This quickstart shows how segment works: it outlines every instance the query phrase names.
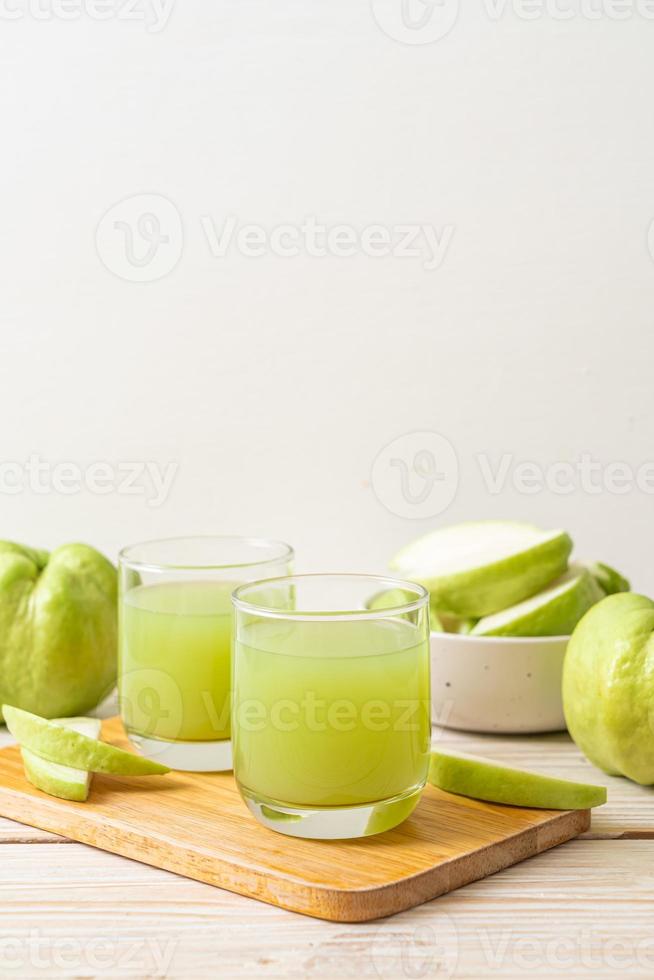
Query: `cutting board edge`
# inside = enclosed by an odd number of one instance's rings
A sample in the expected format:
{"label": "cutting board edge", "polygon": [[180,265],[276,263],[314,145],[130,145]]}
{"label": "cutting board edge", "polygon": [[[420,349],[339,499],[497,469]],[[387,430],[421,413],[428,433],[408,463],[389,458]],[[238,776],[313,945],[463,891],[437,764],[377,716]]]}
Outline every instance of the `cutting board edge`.
{"label": "cutting board edge", "polygon": [[[156,840],[152,848],[152,838],[121,827],[120,848],[118,851],[111,821],[90,822],[81,828],[76,823],[73,837],[61,820],[62,811],[70,810],[72,820],[85,804],[69,804],[63,807],[60,800],[38,799],[39,807],[28,814],[24,811],[30,800],[37,798],[0,786],[1,814],[11,819],[126,858],[301,914],[328,921],[356,923],[380,919],[417,906],[502,870],[576,837],[589,828],[590,810],[564,811],[546,823],[526,828],[507,837],[504,843],[511,846],[500,849],[491,844],[472,852],[451,858],[435,866],[386,884],[350,889],[308,883],[285,876],[270,877],[257,868],[224,859],[225,869],[232,877],[210,872],[197,863],[202,854],[185,847],[185,870],[180,872],[178,860],[165,840]],[[51,808],[53,823],[47,818]]]}

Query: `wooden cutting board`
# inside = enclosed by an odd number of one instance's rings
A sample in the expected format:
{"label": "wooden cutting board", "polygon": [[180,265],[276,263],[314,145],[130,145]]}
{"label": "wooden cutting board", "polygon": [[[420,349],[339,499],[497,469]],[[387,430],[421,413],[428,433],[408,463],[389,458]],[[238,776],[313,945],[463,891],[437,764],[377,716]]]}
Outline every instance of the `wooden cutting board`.
{"label": "wooden cutting board", "polygon": [[[359,922],[386,916],[413,907],[541,852],[580,834],[590,826],[590,811],[548,811],[489,804],[446,793],[429,786],[412,816],[396,829],[377,836],[349,841],[326,842],[297,839],[278,834],[259,825],[241,800],[231,773],[203,774],[175,772],[162,777],[118,778],[95,775],[87,803],[64,802],[37,791],[25,778],[19,749],[14,746],[0,751],[0,815],[63,836],[296,912],[334,921]],[[124,748],[130,748],[119,718],[103,723],[103,739]]]}

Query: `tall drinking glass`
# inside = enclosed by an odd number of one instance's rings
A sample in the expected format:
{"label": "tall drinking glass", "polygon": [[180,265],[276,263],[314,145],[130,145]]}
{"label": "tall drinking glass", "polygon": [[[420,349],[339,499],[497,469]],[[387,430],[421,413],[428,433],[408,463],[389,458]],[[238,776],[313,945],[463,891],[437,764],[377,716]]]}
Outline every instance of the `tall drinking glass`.
{"label": "tall drinking glass", "polygon": [[295,836],[327,839],[365,836],[387,830],[403,821],[417,805],[428,774],[430,740],[429,619],[428,592],[420,585],[375,576],[327,574],[294,576],[240,586],[233,595],[236,613],[233,679],[234,773],[244,801],[260,822],[274,830]]}
{"label": "tall drinking glass", "polygon": [[129,737],[144,755],[178,769],[196,771],[228,770],[232,767],[230,706],[232,622],[234,617],[230,595],[237,585],[263,577],[289,574],[293,553],[291,547],[280,542],[252,538],[209,536],[152,541],[127,547],[119,555],[119,695],[121,715]]}

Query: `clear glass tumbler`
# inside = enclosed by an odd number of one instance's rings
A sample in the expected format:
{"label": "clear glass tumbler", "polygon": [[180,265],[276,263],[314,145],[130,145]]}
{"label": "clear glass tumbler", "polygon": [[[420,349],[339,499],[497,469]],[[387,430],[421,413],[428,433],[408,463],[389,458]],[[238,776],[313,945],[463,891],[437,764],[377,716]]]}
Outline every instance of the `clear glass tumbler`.
{"label": "clear glass tumbler", "polygon": [[121,716],[130,739],[144,755],[177,769],[196,771],[228,770],[232,768],[230,703],[233,608],[230,595],[237,585],[268,575],[287,575],[291,569],[292,549],[284,543],[247,537],[210,536],[167,539],[134,545],[121,550],[119,561],[119,696]]}
{"label": "clear glass tumbler", "polygon": [[295,576],[241,585],[232,596],[236,610],[233,674],[233,725],[234,773],[243,799],[259,821],[272,830],[299,837],[338,839],[364,836],[388,830],[403,821],[417,805],[428,774],[430,740],[429,593],[422,586],[377,576],[328,574]]}

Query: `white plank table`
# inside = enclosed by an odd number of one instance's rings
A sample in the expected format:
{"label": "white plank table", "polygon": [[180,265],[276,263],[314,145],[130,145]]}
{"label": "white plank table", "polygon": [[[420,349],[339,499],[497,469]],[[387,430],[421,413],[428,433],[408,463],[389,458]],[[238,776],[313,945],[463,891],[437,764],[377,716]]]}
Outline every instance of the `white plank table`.
{"label": "white plank table", "polygon": [[[619,779],[609,779],[609,804],[595,812],[590,832],[579,839],[421,907],[383,921],[359,925],[335,924],[309,919],[4,820],[0,820],[0,977],[118,977],[335,978],[508,977],[545,976],[613,978],[620,974],[651,979],[654,966],[654,791]],[[602,782],[607,779],[586,762],[567,736],[491,737],[435,731],[435,742],[574,779]],[[0,743],[7,744],[10,738],[2,731]]]}

